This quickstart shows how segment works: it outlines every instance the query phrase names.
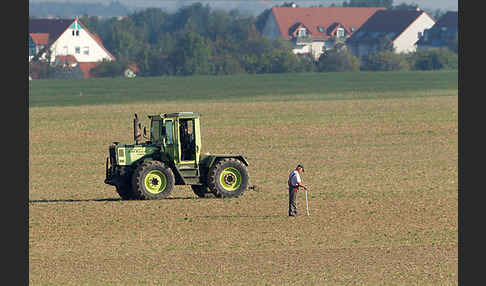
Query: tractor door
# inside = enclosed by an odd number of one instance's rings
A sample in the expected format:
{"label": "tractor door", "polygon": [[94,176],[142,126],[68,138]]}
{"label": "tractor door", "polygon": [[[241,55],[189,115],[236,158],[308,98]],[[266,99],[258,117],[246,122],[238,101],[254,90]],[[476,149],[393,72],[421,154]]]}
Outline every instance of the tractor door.
{"label": "tractor door", "polygon": [[168,153],[171,159],[171,160],[175,161],[177,157],[176,151],[177,145],[178,144],[174,144],[174,139],[175,141],[173,129],[174,127],[174,123],[173,119],[165,119],[164,122],[164,143],[166,152]]}
{"label": "tractor door", "polygon": [[199,121],[195,118],[180,118],[179,121],[179,139],[180,137],[179,152],[180,156],[179,158],[181,163],[187,165],[191,165],[197,168],[197,163],[199,160],[199,145],[200,137],[197,131],[199,126]]}

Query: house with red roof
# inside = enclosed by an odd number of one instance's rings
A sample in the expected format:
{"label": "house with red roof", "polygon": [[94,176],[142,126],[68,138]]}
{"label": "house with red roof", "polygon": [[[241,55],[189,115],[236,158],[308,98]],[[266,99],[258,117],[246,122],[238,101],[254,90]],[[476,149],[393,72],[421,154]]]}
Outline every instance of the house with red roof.
{"label": "house with red roof", "polygon": [[111,61],[115,60],[114,56],[106,49],[98,36],[88,30],[86,26],[77,19],[29,19],[29,62],[47,62],[54,66],[61,64],[65,66],[67,61],[73,67],[78,66],[83,72],[83,77],[90,77],[89,70],[102,61]]}
{"label": "house with red roof", "polygon": [[378,11],[371,17],[345,42],[351,54],[361,59],[370,54],[376,53],[379,49],[379,44],[382,39],[386,37],[392,42],[395,53],[406,53],[415,52],[417,48],[417,42],[425,30],[430,28],[435,24],[435,20],[430,14],[418,8],[415,10],[386,10]]}
{"label": "house with red roof", "polygon": [[325,50],[333,49],[338,43],[343,43],[369,19],[375,12],[386,9],[382,7],[294,7],[273,7],[266,22],[262,32],[263,36],[273,39],[281,38],[291,43],[294,54],[307,54],[312,56],[316,61]]}

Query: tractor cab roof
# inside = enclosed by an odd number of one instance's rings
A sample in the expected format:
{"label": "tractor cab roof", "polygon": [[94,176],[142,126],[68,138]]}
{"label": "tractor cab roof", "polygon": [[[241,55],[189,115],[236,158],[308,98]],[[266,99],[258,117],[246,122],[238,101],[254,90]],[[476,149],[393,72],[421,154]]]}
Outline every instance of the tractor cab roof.
{"label": "tractor cab roof", "polygon": [[173,113],[168,113],[156,115],[151,115],[147,116],[150,118],[154,117],[167,118],[180,118],[178,117],[185,118],[196,118],[200,117],[200,115],[199,113],[191,112],[177,112]]}

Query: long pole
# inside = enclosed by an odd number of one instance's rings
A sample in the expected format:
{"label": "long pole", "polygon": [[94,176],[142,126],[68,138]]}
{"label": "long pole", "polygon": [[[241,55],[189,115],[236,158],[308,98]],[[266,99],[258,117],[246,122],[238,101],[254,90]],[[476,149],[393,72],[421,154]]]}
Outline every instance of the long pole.
{"label": "long pole", "polygon": [[310,215],[309,211],[308,202],[307,190],[305,189],[306,206],[307,216],[308,216]]}

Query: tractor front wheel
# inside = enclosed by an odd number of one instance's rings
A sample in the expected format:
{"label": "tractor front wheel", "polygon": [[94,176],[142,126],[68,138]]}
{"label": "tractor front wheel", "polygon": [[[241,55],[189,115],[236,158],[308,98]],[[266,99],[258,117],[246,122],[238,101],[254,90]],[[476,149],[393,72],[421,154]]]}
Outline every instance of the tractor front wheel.
{"label": "tractor front wheel", "polygon": [[131,188],[129,184],[123,184],[125,185],[120,185],[116,186],[116,190],[120,197],[124,200],[129,200],[133,198],[133,194]]}
{"label": "tractor front wheel", "polygon": [[128,167],[124,167],[126,168],[121,168],[119,171],[118,182],[116,186],[116,191],[123,200],[129,200],[134,199],[134,196],[132,191],[131,182],[132,169]]}
{"label": "tractor front wheel", "polygon": [[172,170],[163,163],[159,161],[146,161],[139,165],[132,177],[132,182],[133,194],[136,199],[145,200],[155,200],[167,198],[172,193],[175,183],[175,179]]}
{"label": "tractor front wheel", "polygon": [[249,180],[248,172],[246,166],[241,161],[234,158],[225,158],[215,163],[209,170],[208,182],[208,186],[211,192],[217,197],[226,197],[228,198],[241,196],[247,189]]}

